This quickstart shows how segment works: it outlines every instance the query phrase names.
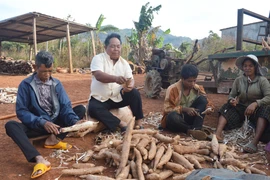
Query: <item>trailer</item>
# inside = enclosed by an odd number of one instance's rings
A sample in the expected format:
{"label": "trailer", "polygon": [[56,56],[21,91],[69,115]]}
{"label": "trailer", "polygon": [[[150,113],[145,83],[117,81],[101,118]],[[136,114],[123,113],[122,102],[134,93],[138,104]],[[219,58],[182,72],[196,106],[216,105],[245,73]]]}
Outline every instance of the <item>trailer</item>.
{"label": "trailer", "polygon": [[[197,83],[201,85],[206,89],[216,89],[217,94],[218,93],[223,93],[227,94],[230,92],[233,82],[235,78],[242,74],[242,71],[237,68],[235,64],[237,57],[252,54],[258,57],[259,63],[263,66],[268,67],[266,68],[270,69],[270,50],[263,50],[261,51],[244,51],[225,53],[209,55],[208,58],[209,63],[211,71],[210,75],[205,75],[202,73],[205,77],[198,80]],[[270,81],[270,72],[269,70],[266,76]]]}
{"label": "trailer", "polygon": [[[201,85],[206,89],[216,89],[216,93],[229,93],[231,89],[233,83],[236,77],[237,77],[243,72],[236,67],[235,62],[238,57],[250,54],[257,56],[260,64],[266,67],[270,70],[270,54],[270,50],[269,46],[265,48],[264,46],[262,50],[246,51],[242,51],[242,42],[253,43],[251,44],[261,45],[265,43],[270,44],[269,40],[270,36],[270,13],[268,18],[264,16],[258,14],[245,9],[238,9],[237,29],[236,36],[236,52],[223,53],[208,55],[207,61],[209,61],[210,71],[210,75],[205,75],[205,77],[198,80],[197,83]],[[247,38],[243,36],[243,22],[244,14],[257,18],[265,22],[266,25],[262,27],[259,27],[258,31],[258,35],[256,40]],[[270,72],[265,76],[270,80]],[[265,31],[260,32],[261,28]]]}

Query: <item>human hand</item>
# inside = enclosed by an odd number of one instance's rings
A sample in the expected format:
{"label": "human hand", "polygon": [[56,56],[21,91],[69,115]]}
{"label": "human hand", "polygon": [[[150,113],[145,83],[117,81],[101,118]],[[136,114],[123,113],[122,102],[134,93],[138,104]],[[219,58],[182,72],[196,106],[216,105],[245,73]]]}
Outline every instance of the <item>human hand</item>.
{"label": "human hand", "polygon": [[133,80],[130,78],[128,78],[126,82],[123,84],[122,83],[123,91],[124,92],[130,92],[133,88]]}
{"label": "human hand", "polygon": [[210,107],[208,108],[204,111],[200,114],[204,114],[208,115],[214,112],[214,109]]}
{"label": "human hand", "polygon": [[252,103],[246,108],[245,113],[246,116],[249,116],[253,114],[258,105],[257,102],[254,102]]}
{"label": "human hand", "polygon": [[236,106],[238,104],[237,97],[234,98],[229,101],[229,102],[232,106]]}
{"label": "human hand", "polygon": [[198,110],[194,108],[183,108],[184,113],[185,112],[190,116],[197,116],[198,114]]}
{"label": "human hand", "polygon": [[127,81],[125,77],[121,76],[116,76],[115,82],[118,84],[122,85],[123,84],[127,82],[125,81]]}
{"label": "human hand", "polygon": [[60,131],[59,130],[60,126],[48,121],[47,121],[44,125],[45,130],[49,133],[56,135],[60,134]]}

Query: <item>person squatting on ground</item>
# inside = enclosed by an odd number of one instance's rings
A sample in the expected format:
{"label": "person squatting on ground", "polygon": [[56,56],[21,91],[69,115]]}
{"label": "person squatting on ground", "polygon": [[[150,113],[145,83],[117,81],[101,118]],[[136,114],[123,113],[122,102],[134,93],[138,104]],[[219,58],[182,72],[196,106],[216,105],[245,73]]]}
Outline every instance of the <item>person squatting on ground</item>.
{"label": "person squatting on ground", "polygon": [[209,114],[213,111],[214,107],[211,103],[207,98],[203,87],[195,83],[197,79],[198,74],[198,70],[196,66],[189,64],[185,64],[187,65],[182,66],[181,73],[181,79],[177,82],[171,85],[167,88],[165,97],[164,106],[163,117],[161,121],[161,127],[176,132],[182,132],[191,135],[195,138],[200,140],[204,140],[207,138],[207,134],[205,132],[201,131],[203,124],[205,114],[201,114],[206,110],[206,114]]}
{"label": "person squatting on ground", "polygon": [[237,67],[245,73],[235,79],[233,84],[232,89],[229,95],[228,102],[222,106],[219,112],[218,125],[217,124],[216,135],[218,140],[222,141],[224,137],[222,133],[224,128],[224,130],[229,130],[241,127],[246,118],[250,120],[250,122],[255,128],[255,135],[254,139],[243,147],[243,150],[250,153],[253,153],[257,151],[257,145],[260,140],[267,143],[270,139],[270,128],[269,124],[270,118],[270,85],[267,79],[263,76],[267,73],[268,69],[260,65],[256,56],[252,55],[237,57],[236,64]]}
{"label": "person squatting on ground", "polygon": [[[108,110],[120,108],[125,106],[129,106],[132,112],[135,117],[135,126],[138,128],[142,128],[141,119],[143,118],[142,103],[141,99],[140,94],[137,89],[134,88],[134,81],[132,71],[127,61],[121,57],[121,46],[122,42],[119,34],[113,33],[106,37],[105,42],[105,52],[97,55],[93,57],[90,67],[93,76],[92,77],[90,98],[88,108],[88,112],[91,117],[96,119],[101,122],[112,132],[116,131],[117,127],[121,127],[121,131],[125,131],[127,124],[126,122],[121,121]],[[128,83],[127,86],[121,86],[126,83]]]}
{"label": "person squatting on ground", "polygon": [[73,146],[69,144],[61,141],[68,133],[61,133],[61,127],[71,126],[80,122],[79,120],[83,118],[86,110],[84,106],[82,105],[77,106],[72,109],[71,103],[65,91],[63,86],[59,80],[54,78],[51,76],[53,68],[53,57],[49,52],[41,51],[36,55],[35,64],[35,73],[21,82],[18,88],[16,107],[16,115],[21,122],[13,121],[7,122],[5,126],[7,135],[11,137],[21,150],[26,158],[28,162],[36,162],[31,178],[35,178],[40,176],[49,170],[51,166],[50,162],[45,159],[30,142],[29,138],[45,135],[49,135],[44,144],[44,148],[63,149],[69,149]]}

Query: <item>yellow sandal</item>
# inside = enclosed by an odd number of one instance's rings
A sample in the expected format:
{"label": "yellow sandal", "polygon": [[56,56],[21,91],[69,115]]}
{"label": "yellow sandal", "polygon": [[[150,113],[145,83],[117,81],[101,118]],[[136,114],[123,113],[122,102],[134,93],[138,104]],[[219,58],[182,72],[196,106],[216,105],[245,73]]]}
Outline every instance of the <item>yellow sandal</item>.
{"label": "yellow sandal", "polygon": [[44,145],[45,148],[52,149],[58,149],[67,150],[73,147],[72,146],[72,145],[69,144],[61,141],[60,140],[57,144],[53,145]]}
{"label": "yellow sandal", "polygon": [[[42,163],[39,163],[35,165],[34,168],[33,173],[32,171],[31,178],[33,179],[38,177],[42,175],[51,169],[51,166],[46,166],[46,165]],[[35,174],[39,171],[41,171],[41,173],[37,174]]]}

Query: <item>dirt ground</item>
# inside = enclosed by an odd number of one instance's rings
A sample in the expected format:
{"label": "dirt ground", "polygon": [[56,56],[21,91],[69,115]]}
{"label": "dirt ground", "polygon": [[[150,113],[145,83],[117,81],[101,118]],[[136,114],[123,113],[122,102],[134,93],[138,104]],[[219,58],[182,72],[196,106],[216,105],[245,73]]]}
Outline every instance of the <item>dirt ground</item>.
{"label": "dirt ground", "polygon": [[[9,120],[0,120],[0,137],[1,141],[0,146],[1,153],[0,164],[0,179],[22,179],[20,180],[29,179],[34,164],[28,163],[20,150],[17,146],[5,133],[4,125]],[[81,104],[86,104],[90,91],[90,86],[91,74],[53,74],[53,76],[61,80],[69,97],[72,102],[85,101]],[[59,168],[60,163],[60,159],[51,157],[53,150],[43,148],[44,141],[35,142],[35,145],[42,155],[48,159],[52,164],[52,169],[44,175],[39,178],[45,180],[57,178],[61,173],[62,167]],[[66,138],[65,141],[73,145],[73,147],[69,153],[71,154],[80,153],[92,148],[94,144],[94,139],[97,134],[91,133],[82,138]],[[162,112],[164,96],[164,92],[163,90],[159,99],[150,99],[146,98],[143,89],[140,90],[143,104],[143,111],[145,115],[156,112]],[[215,127],[217,118],[217,111],[226,100],[228,95],[222,94],[218,94],[208,93],[208,97],[211,99],[215,106],[215,112],[211,115],[206,116],[204,125]],[[8,76],[0,75],[0,87],[18,87],[19,83],[27,76]],[[15,114],[15,104],[0,104],[0,117]],[[137,87],[143,86],[144,82],[144,75],[134,75]],[[109,168],[103,174],[113,177],[115,169],[113,168]],[[59,179],[80,179],[73,176],[63,176]],[[91,162],[100,165],[104,165],[104,162],[93,161]],[[72,163],[61,165],[65,167],[71,167]],[[268,169],[267,165],[263,165],[262,169]],[[17,120],[15,116],[11,118]],[[268,171],[267,175],[270,175]]]}

